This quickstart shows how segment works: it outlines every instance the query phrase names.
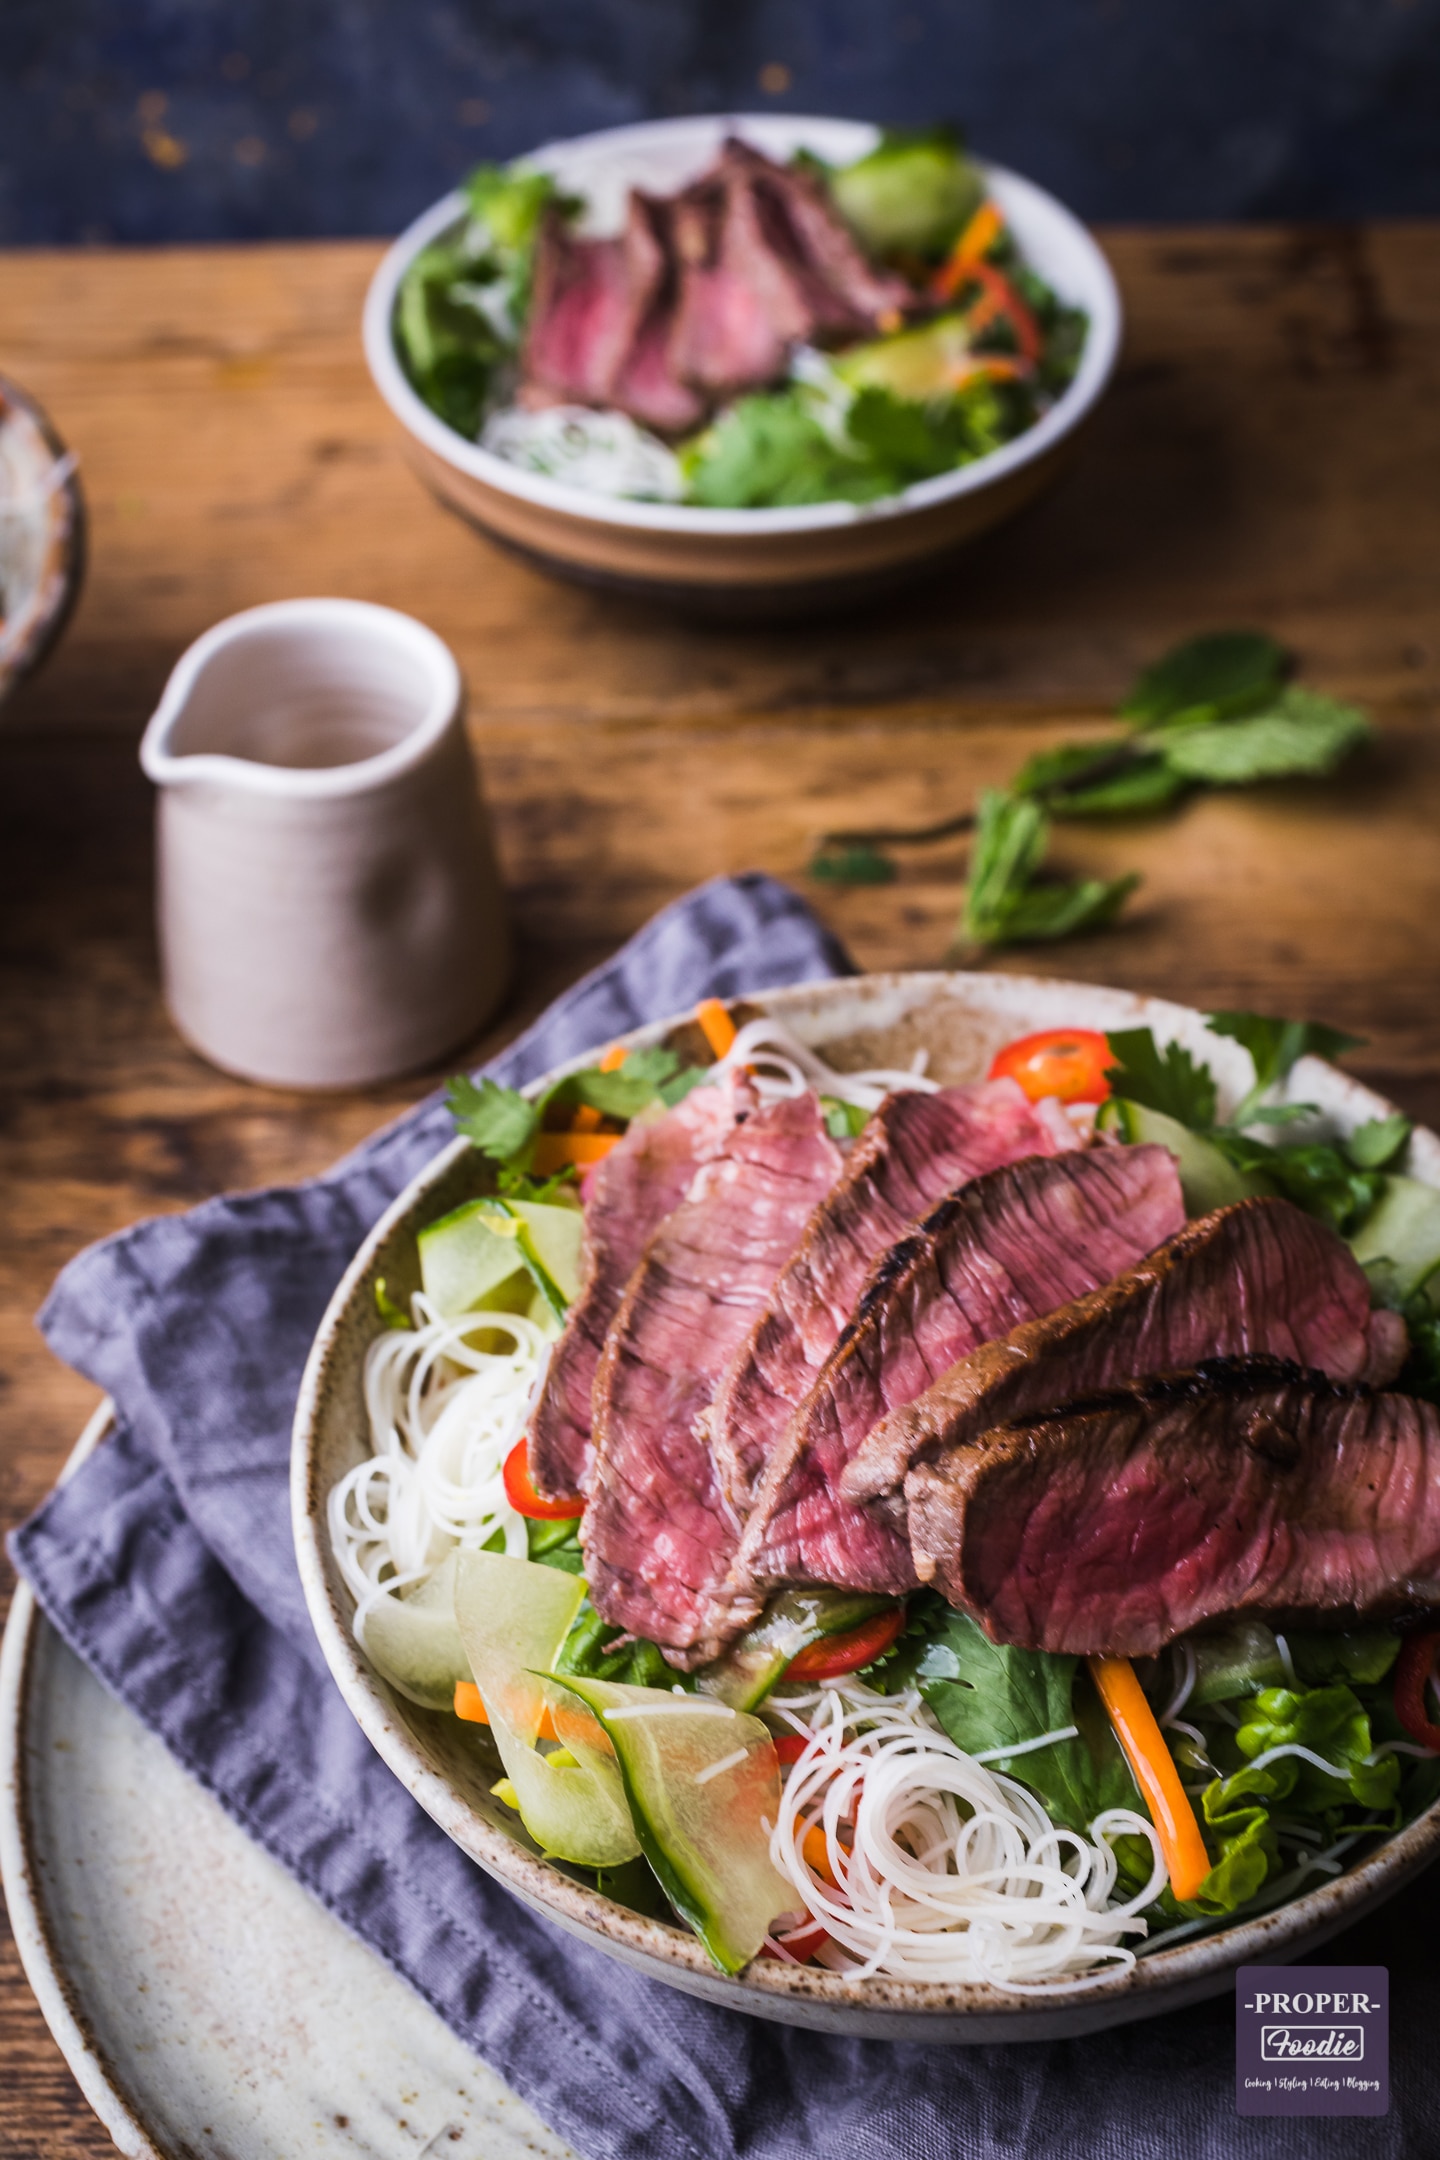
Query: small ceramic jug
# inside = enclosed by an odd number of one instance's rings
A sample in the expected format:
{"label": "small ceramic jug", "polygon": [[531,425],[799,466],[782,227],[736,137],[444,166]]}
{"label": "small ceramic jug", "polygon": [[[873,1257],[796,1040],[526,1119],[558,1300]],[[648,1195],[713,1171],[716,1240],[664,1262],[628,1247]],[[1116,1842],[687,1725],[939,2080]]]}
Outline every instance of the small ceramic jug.
{"label": "small ceramic jug", "polygon": [[141,765],[158,787],[158,917],[166,999],[179,1032],[211,1063],[252,1080],[301,1087],[363,1085],[424,1066],[471,1036],[495,1007],[508,980],[509,948],[494,854],[464,727],[462,679],[451,651],[418,621],[383,607],[341,599],[305,599],[256,608],[212,627],[179,660],[141,744]]}

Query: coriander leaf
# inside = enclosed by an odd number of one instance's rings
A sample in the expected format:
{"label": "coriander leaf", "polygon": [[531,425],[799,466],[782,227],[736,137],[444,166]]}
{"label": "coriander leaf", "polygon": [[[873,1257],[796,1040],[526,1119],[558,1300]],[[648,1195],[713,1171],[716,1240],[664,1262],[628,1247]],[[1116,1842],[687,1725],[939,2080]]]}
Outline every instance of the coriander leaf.
{"label": "coriander leaf", "polygon": [[697,1087],[708,1082],[709,1074],[707,1068],[693,1066],[682,1069],[673,1079],[663,1083],[658,1092],[660,1099],[667,1108],[675,1106]]}
{"label": "coriander leaf", "polygon": [[953,396],[919,404],[875,383],[867,384],[858,391],[846,415],[846,435],[886,478],[891,492],[948,471],[996,449],[1014,430],[1006,427],[1004,404],[994,384],[980,379]]}
{"label": "coriander leaf", "polygon": [[1218,1098],[1214,1076],[1177,1042],[1168,1042],[1162,1054],[1151,1029],[1113,1030],[1107,1038],[1115,1063],[1105,1074],[1115,1094],[1171,1117],[1195,1132],[1208,1133],[1213,1129]]}
{"label": "coriander leaf", "polygon": [[682,457],[692,501],[710,507],[782,507],[841,500],[868,501],[893,491],[886,475],[878,472],[862,454],[841,448],[829,437],[800,388],[742,398],[687,448]]}
{"label": "coriander leaf", "polygon": [[1120,708],[1121,715],[1164,726],[1203,707],[1207,719],[1250,710],[1279,692],[1289,660],[1283,648],[1265,634],[1241,631],[1206,634],[1184,642],[1143,671]]}
{"label": "coriander leaf", "polygon": [[680,1059],[675,1051],[663,1045],[658,1044],[647,1047],[634,1049],[627,1054],[620,1068],[624,1078],[646,1081],[658,1092],[662,1085],[673,1078],[680,1070]]}
{"label": "coriander leaf", "polygon": [[1237,785],[1275,778],[1326,775],[1371,733],[1369,722],[1361,710],[1295,687],[1284,692],[1274,708],[1246,718],[1198,725],[1168,735],[1162,747],[1167,764],[1182,779],[1218,785]]}
{"label": "coriander leaf", "polygon": [[483,164],[473,170],[464,185],[474,215],[484,224],[500,249],[513,252],[532,246],[543,210],[556,193],[554,178],[546,172]]}
{"label": "coriander leaf", "polygon": [[1343,1143],[1344,1151],[1352,1164],[1363,1170],[1383,1170],[1392,1164],[1408,1142],[1413,1127],[1412,1121],[1397,1111],[1386,1118],[1369,1121],[1355,1130]]}
{"label": "coriander leaf", "polygon": [[1324,1024],[1293,1021],[1243,1012],[1222,1011],[1208,1014],[1206,1024],[1211,1033],[1236,1040],[1251,1053],[1255,1081],[1229,1121],[1238,1130],[1252,1121],[1262,1097],[1286,1078],[1300,1057],[1307,1054],[1332,1059],[1361,1040]]}
{"label": "coriander leaf", "polygon": [[866,843],[843,847],[830,847],[817,850],[808,867],[808,875],[818,880],[857,885],[883,884],[893,881],[897,874],[895,864],[876,848]]}
{"label": "coriander leaf", "polygon": [[547,1098],[547,1102],[574,1102],[596,1110],[603,1115],[626,1121],[636,1116],[656,1099],[657,1087],[644,1075],[633,1075],[625,1068],[607,1072],[592,1068],[571,1075],[557,1086]]}
{"label": "coriander leaf", "polygon": [[1290,1200],[1321,1220],[1327,1221],[1343,1237],[1358,1229],[1377,1202],[1384,1187],[1384,1173],[1354,1169],[1340,1149],[1324,1142],[1275,1147],[1264,1156],[1264,1169]]}
{"label": "coriander leaf", "polygon": [[[970,1753],[990,1753],[1083,1722],[1077,1710],[1077,1659],[993,1644],[970,1616],[945,1608],[935,1633],[917,1664],[921,1692],[952,1741]],[[1057,1821],[1083,1832],[1097,1813],[1109,1806],[1134,1804],[1134,1783],[1106,1720],[1093,1721],[1086,1714],[1080,1735],[1010,1759],[1000,1755],[994,1767],[1033,1788]]]}
{"label": "coriander leaf", "polygon": [[457,1076],[447,1085],[446,1100],[458,1132],[466,1136],[479,1151],[496,1160],[512,1162],[530,1146],[539,1127],[540,1117],[537,1107],[515,1091],[501,1086],[486,1076],[477,1085],[466,1076]]}

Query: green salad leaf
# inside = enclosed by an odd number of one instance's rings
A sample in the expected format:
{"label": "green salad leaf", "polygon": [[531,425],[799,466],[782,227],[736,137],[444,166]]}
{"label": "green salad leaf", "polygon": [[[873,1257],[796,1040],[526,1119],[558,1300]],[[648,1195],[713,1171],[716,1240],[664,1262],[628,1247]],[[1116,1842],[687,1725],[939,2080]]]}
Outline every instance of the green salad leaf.
{"label": "green salad leaf", "polygon": [[[1109,1807],[1134,1805],[1137,1797],[1130,1771],[1099,1705],[1077,1659],[995,1645],[971,1617],[945,1606],[914,1666],[923,1696],[952,1740],[971,1754],[997,1755],[993,1767],[1033,1788],[1055,1820],[1084,1833],[1096,1814]],[[1010,1757],[1002,1752],[1071,1726],[1080,1727],[1075,1736]]]}
{"label": "green salad leaf", "polygon": [[633,1637],[600,1617],[587,1596],[579,1607],[554,1662],[553,1672],[638,1686],[672,1689],[678,1686],[692,1693],[696,1685],[694,1678],[669,1666],[656,1644]]}
{"label": "green salad leaf", "polygon": [[1284,648],[1266,634],[1249,631],[1208,633],[1181,643],[1143,671],[1119,709],[1122,715],[1154,727],[1207,722],[1254,709],[1280,692],[1289,661]]}
{"label": "green salad leaf", "polygon": [[1254,1068],[1254,1083],[1229,1122],[1239,1130],[1253,1121],[1262,1097],[1286,1079],[1300,1057],[1308,1054],[1331,1060],[1348,1049],[1358,1047],[1361,1039],[1320,1023],[1298,1022],[1243,1012],[1221,1011],[1207,1015],[1207,1026],[1211,1033],[1238,1041],[1250,1052]]}

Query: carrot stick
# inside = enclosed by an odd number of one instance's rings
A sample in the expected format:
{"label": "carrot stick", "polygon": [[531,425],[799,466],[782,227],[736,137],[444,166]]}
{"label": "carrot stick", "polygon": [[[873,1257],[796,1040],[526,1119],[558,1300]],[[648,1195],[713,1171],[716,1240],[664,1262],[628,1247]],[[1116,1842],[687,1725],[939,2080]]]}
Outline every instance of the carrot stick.
{"label": "carrot stick", "polygon": [[564,1166],[574,1164],[582,1167],[594,1164],[603,1159],[617,1143],[621,1135],[599,1132],[572,1132],[568,1133],[540,1133],[534,1144],[531,1167],[535,1174],[543,1177],[551,1175]]}
{"label": "carrot stick", "polygon": [[[453,1702],[454,1715],[460,1720],[489,1726],[490,1720],[478,1687],[473,1682],[458,1682],[455,1686]],[[538,1735],[540,1739],[555,1740],[557,1735],[548,1704],[542,1712]]]}
{"label": "carrot stick", "polygon": [[825,1833],[819,1824],[812,1824],[806,1831],[801,1843],[802,1855],[807,1865],[831,1887],[840,1887],[830,1861],[828,1843]]}
{"label": "carrot stick", "polygon": [[1200,1827],[1158,1723],[1128,1659],[1094,1656],[1088,1659],[1090,1672],[1155,1826],[1175,1898],[1183,1902],[1194,1898],[1211,1866]]}
{"label": "carrot stick", "polygon": [[704,999],[697,1007],[694,1016],[718,1062],[725,1056],[735,1041],[738,1032],[725,1005],[719,998]]}
{"label": "carrot stick", "polygon": [[598,1062],[598,1069],[602,1072],[609,1072],[617,1070],[623,1065],[629,1053],[622,1045],[611,1045],[603,1054]]}
{"label": "carrot stick", "polygon": [[932,280],[931,292],[938,298],[948,299],[973,272],[975,263],[985,256],[1003,230],[1003,218],[996,205],[988,199],[976,210],[959,236],[950,255]]}
{"label": "carrot stick", "polygon": [[478,1688],[473,1682],[459,1682],[455,1686],[453,1704],[455,1716],[463,1721],[488,1725],[490,1721]]}

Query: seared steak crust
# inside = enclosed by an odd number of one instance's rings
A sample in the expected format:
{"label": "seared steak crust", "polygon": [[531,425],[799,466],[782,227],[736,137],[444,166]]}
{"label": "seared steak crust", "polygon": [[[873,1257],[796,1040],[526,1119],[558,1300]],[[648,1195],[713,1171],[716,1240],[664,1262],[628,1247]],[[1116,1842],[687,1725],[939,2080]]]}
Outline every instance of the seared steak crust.
{"label": "seared steak crust", "polygon": [[1334,1383],[1278,1359],[1204,1362],[1196,1371],[1117,1390],[1043,1420],[1007,1425],[908,1474],[905,1489],[917,1571],[1004,1643],[1070,1654],[1147,1655],[1205,1621],[1236,1613],[1323,1624],[1390,1617],[1440,1606],[1440,1412],[1426,1402]]}
{"label": "seared steak crust", "polygon": [[946,1193],[970,1178],[1027,1155],[1055,1153],[1058,1142],[1013,1081],[998,1081],[971,1087],[896,1093],[882,1102],[851,1151],[842,1176],[813,1216],[798,1249],[781,1273],[767,1306],[723,1379],[711,1416],[711,1441],[726,1496],[742,1514],[748,1513],[770,1455],[787,1422],[810,1388],[854,1308],[871,1265]]}
{"label": "seared steak crust", "polygon": [[914,1399],[959,1357],[1015,1326],[1109,1280],[1177,1230],[1185,1215],[1174,1158],[1163,1148],[1143,1145],[1031,1158],[976,1179],[942,1202],[917,1231],[892,1248],[875,1268],[857,1309],[771,1459],[736,1561],[736,1598],[747,1584],[810,1582],[902,1593],[916,1581],[899,1511],[857,1507],[840,1494],[842,1470],[884,1412]]}
{"label": "seared steak crust", "polygon": [[635,1122],[595,1170],[585,1205],[586,1279],[549,1363],[545,1384],[530,1423],[528,1457],[532,1479],[542,1496],[557,1501],[584,1491],[589,1483],[593,1383],[607,1331],[651,1234],[681,1202],[700,1167],[719,1152],[735,1125],[738,1110],[753,1106],[753,1095],[743,1085],[740,1093],[731,1085],[701,1086],[656,1122]]}
{"label": "seared steak crust", "polygon": [[736,1126],[683,1201],[653,1235],[608,1334],[593,1387],[594,1461],[588,1504],[581,1527],[590,1597],[603,1618],[663,1646],[675,1664],[705,1663],[718,1649],[716,1597],[738,1541],[738,1522],[722,1496],[699,1419],[807,1222],[843,1167],[840,1151],[826,1134],[818,1098],[811,1092],[757,1112]]}
{"label": "seared steak crust", "polygon": [[1154,1373],[1187,1370],[1204,1358],[1268,1353],[1322,1372],[1335,1381],[1389,1382],[1404,1357],[1403,1326],[1397,1342],[1393,1315],[1370,1312],[1367,1278],[1335,1232],[1283,1198],[1257,1198],[1228,1207],[1190,1224],[1113,1281],[976,1349],[916,1398],[880,1420],[842,1475],[842,1492],[858,1503],[900,1490],[909,1467],[975,1440],[991,1427],[1046,1412],[1086,1394]]}

